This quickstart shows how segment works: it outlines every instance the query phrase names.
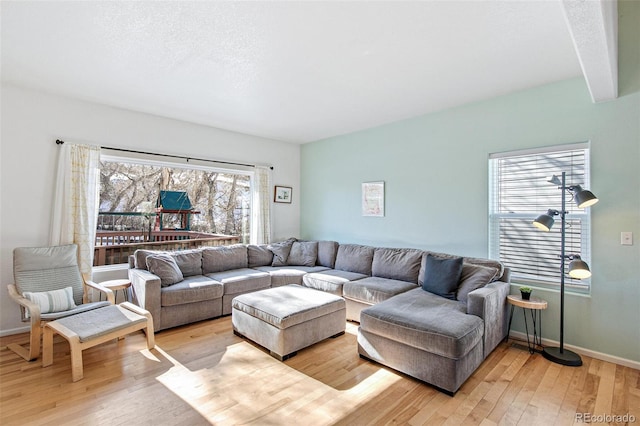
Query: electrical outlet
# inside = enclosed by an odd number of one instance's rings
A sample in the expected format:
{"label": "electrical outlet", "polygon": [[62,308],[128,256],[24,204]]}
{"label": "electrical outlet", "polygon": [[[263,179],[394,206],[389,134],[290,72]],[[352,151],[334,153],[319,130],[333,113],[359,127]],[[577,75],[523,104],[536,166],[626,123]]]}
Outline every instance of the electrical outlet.
{"label": "electrical outlet", "polygon": [[633,245],[633,233],[631,232],[621,232],[621,245]]}

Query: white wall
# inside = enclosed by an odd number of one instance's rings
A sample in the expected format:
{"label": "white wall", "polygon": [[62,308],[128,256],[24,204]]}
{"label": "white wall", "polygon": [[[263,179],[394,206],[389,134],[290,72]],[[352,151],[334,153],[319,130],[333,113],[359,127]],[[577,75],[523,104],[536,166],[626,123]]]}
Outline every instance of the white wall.
{"label": "white wall", "polygon": [[298,198],[300,179],[300,145],[231,132],[209,127],[61,97],[4,84],[1,89],[0,193],[0,334],[8,334],[25,325],[19,321],[18,307],[8,297],[6,285],[12,282],[12,251],[14,247],[48,245],[55,171],[58,149],[55,140],[60,139],[72,143],[80,143],[246,163],[274,165],[273,184],[292,186],[294,191],[293,204],[272,204],[273,226],[273,238],[277,240],[299,235],[300,219]]}

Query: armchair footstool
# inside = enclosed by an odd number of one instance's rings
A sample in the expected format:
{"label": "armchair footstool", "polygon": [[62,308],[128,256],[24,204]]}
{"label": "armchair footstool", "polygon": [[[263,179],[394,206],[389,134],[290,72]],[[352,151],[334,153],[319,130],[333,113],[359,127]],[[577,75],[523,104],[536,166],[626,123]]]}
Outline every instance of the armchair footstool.
{"label": "armchair footstool", "polygon": [[232,321],[234,333],[247,338],[268,349],[273,357],[282,361],[296,354],[299,350],[328,338],[344,334],[346,325],[346,306],[343,297],[293,284],[241,295],[234,298],[232,302]]}
{"label": "armchair footstool", "polygon": [[148,350],[155,347],[153,321],[149,312],[128,302],[117,305],[112,305],[71,316],[47,323],[44,327],[43,336],[43,367],[50,366],[53,362],[53,333],[59,334],[69,342],[70,348],[72,372],[73,383],[83,378],[83,372],[82,351],[110,340],[119,338],[138,330],[145,329]]}

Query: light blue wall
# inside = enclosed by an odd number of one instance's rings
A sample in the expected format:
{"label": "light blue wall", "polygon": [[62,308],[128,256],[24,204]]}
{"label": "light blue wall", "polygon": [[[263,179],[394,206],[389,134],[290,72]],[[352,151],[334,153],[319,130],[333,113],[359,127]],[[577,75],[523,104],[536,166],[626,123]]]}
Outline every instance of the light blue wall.
{"label": "light blue wall", "polygon": [[[592,290],[589,296],[568,295],[566,303],[565,343],[640,362],[640,68],[638,64],[640,32],[632,22],[640,22],[637,4],[632,7],[629,2],[620,2],[620,97],[614,101],[593,104],[583,79],[564,81],[453,109],[304,145],[301,154],[301,237],[386,246],[415,247],[470,256],[488,256],[488,157],[489,153],[585,141],[591,141],[591,189],[601,200],[592,210]],[[361,182],[385,180],[386,188],[386,217],[362,217],[360,209]],[[558,340],[558,292],[537,289],[539,296],[548,300],[550,305],[543,317],[544,338]],[[620,231],[633,231],[635,240],[633,246],[620,246]],[[517,321],[513,328],[523,330]]]}

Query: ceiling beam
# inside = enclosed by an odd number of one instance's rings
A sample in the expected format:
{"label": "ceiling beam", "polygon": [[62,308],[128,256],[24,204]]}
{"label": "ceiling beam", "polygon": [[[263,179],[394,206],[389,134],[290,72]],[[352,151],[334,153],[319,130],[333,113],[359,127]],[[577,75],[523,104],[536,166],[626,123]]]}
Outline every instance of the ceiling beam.
{"label": "ceiling beam", "polygon": [[618,95],[618,45],[617,41],[618,27],[617,0],[562,0],[564,13],[578,58],[593,102],[600,102],[615,99]]}

